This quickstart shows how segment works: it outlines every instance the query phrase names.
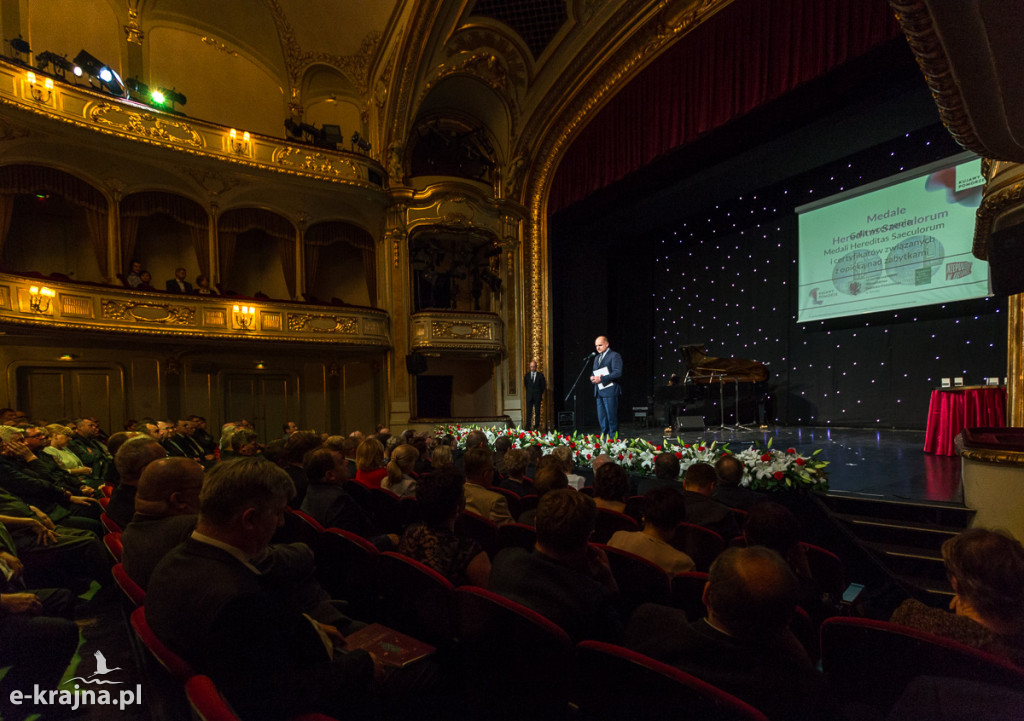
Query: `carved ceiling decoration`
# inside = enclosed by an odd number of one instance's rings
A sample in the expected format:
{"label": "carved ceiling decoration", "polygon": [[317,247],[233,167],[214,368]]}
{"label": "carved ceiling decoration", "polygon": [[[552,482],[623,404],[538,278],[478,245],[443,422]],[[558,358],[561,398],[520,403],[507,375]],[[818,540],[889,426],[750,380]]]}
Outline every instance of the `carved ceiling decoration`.
{"label": "carved ceiling decoration", "polygon": [[478,0],[473,9],[472,14],[492,18],[501,22],[516,31],[528,46],[535,59],[541,55],[567,20],[566,0]]}
{"label": "carved ceiling decoration", "polygon": [[266,0],[278,29],[285,57],[289,78],[293,88],[299,87],[303,73],[311,66],[317,64],[324,64],[336,69],[364,93],[368,90],[369,82],[369,69],[383,37],[381,30],[373,30],[363,37],[359,51],[352,55],[345,56],[323,51],[315,52],[302,50],[297,35],[278,0]]}

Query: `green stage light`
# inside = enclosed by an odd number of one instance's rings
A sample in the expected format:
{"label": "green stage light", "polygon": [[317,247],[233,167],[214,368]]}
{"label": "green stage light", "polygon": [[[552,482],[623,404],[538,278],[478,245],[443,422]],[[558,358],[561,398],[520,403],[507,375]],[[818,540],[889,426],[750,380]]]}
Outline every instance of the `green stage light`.
{"label": "green stage light", "polygon": [[164,94],[159,90],[157,90],[152,92],[151,96],[152,102],[156,104],[161,105],[165,104],[166,98]]}

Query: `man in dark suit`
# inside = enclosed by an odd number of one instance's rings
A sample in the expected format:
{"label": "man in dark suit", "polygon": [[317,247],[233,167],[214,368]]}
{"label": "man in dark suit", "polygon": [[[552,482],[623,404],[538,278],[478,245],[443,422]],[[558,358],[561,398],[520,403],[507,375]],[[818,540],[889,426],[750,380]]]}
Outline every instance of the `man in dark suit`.
{"label": "man in dark suit", "polygon": [[769,499],[767,495],[742,486],[741,483],[745,469],[742,461],[732,455],[724,455],[715,463],[715,469],[718,476],[718,480],[712,495],[714,499],[732,508],[748,511],[754,506]]}
{"label": "man in dark suit", "polygon": [[595,355],[593,365],[593,373],[590,379],[594,389],[601,435],[614,436],[618,431],[618,422],[617,415],[619,399],[622,392],[619,381],[623,372],[622,358],[618,353],[610,349],[608,340],[604,335],[595,339]]}
{"label": "man in dark suit", "polygon": [[189,282],[185,280],[187,273],[186,269],[178,267],[175,271],[175,278],[166,281],[165,286],[167,292],[183,294],[193,294],[193,286]]}
{"label": "man in dark suit", "polygon": [[741,530],[736,516],[730,508],[711,498],[718,479],[714,467],[706,463],[695,463],[686,469],[683,479],[684,495],[686,506],[686,522],[702,526],[718,533],[726,543],[740,534]]}
{"label": "man in dark suit", "polygon": [[525,430],[539,429],[540,423],[540,412],[543,395],[546,389],[546,380],[544,374],[537,370],[537,363],[534,359],[529,365],[529,372],[525,374],[523,382],[526,400],[526,410],[524,426]]}
{"label": "man in dark suit", "polygon": [[295,491],[289,476],[277,466],[257,458],[239,458],[216,465],[207,475],[200,497],[200,514],[194,533],[160,562],[151,576],[146,599],[146,616],[155,634],[194,667],[197,673],[208,674],[243,718],[274,719],[316,711],[341,718],[367,716],[375,661],[364,650],[345,651],[339,629],[304,613],[303,599],[295,597],[295,584],[265,570],[269,541],[283,521],[285,510]]}

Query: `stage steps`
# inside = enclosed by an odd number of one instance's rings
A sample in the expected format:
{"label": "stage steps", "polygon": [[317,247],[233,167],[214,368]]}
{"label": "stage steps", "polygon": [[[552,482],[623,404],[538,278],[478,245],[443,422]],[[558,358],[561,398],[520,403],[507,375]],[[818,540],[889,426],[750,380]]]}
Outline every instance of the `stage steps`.
{"label": "stage steps", "polygon": [[947,605],[952,595],[940,551],[942,543],[968,527],[975,512],[958,504],[933,502],[913,502],[834,493],[829,493],[824,500],[836,518],[882,563],[901,581],[921,590],[928,600],[939,606]]}

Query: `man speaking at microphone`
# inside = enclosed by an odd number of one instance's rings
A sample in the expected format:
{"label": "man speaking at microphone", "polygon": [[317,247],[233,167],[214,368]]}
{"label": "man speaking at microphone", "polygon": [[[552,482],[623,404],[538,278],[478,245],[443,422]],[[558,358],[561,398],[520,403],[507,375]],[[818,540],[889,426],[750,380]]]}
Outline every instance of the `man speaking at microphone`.
{"label": "man speaking at microphone", "polygon": [[620,354],[610,349],[606,336],[599,336],[595,341],[595,349],[593,365],[593,373],[590,380],[593,385],[601,434],[613,437],[618,431],[618,422],[617,415],[619,399],[621,392],[619,381],[622,375],[623,363]]}

